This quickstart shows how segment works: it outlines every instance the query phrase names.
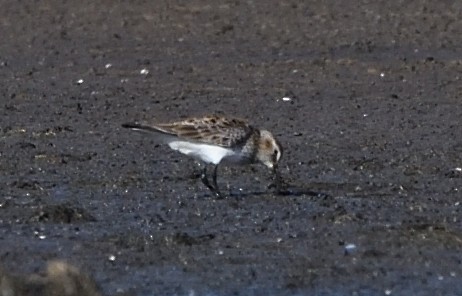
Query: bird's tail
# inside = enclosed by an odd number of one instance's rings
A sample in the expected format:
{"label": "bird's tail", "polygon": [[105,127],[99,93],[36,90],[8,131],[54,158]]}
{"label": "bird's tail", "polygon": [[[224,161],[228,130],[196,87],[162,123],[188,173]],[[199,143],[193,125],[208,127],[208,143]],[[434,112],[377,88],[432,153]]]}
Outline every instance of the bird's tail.
{"label": "bird's tail", "polygon": [[153,125],[145,124],[134,122],[129,122],[121,125],[124,128],[130,129],[136,131],[137,131],[157,137],[163,142],[167,143],[176,138],[177,138],[176,135],[167,132]]}
{"label": "bird's tail", "polygon": [[161,132],[159,133],[163,132],[153,126],[143,124],[135,122],[129,122],[121,125],[124,128],[126,128],[139,131],[154,132]]}

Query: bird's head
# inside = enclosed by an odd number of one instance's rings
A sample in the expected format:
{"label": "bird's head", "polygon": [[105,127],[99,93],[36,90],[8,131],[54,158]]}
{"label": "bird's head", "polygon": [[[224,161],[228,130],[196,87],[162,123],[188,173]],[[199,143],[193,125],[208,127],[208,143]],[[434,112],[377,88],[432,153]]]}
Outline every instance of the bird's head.
{"label": "bird's head", "polygon": [[272,170],[276,170],[278,162],[279,162],[282,156],[283,151],[282,147],[279,143],[269,131],[263,130],[260,132],[260,136],[259,140],[258,145],[257,159],[266,166]]}

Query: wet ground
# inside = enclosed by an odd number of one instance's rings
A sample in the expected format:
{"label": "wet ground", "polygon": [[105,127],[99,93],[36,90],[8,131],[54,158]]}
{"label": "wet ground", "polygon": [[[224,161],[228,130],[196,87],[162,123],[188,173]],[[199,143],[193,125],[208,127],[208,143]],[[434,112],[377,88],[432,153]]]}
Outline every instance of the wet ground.
{"label": "wet ground", "polygon": [[[42,273],[50,260],[64,260],[91,276],[106,295],[462,295],[462,276],[462,168],[461,95],[462,5],[456,1],[226,1],[155,1],[49,1],[33,2],[1,1],[0,20],[0,261],[4,271],[17,275]],[[152,139],[120,128],[121,122],[150,119],[163,121],[211,113],[226,114],[248,119],[254,124],[271,130],[285,146],[280,172],[292,191],[281,195],[267,189],[271,174],[263,167],[220,167],[219,183],[229,198],[217,201],[199,181],[199,169],[194,161],[156,144]]]}

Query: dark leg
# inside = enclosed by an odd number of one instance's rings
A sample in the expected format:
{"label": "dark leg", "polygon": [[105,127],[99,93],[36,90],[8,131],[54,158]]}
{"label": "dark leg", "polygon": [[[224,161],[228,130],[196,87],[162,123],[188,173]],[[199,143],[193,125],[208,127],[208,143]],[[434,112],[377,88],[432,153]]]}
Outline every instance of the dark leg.
{"label": "dark leg", "polygon": [[213,181],[213,185],[211,184],[210,183],[207,176],[206,168],[205,166],[201,175],[201,179],[204,185],[213,193],[214,193],[217,198],[222,198],[221,194],[218,188],[216,178],[217,169],[217,165],[216,165],[213,172],[212,181]]}
{"label": "dark leg", "polygon": [[207,177],[206,166],[205,166],[203,170],[201,175],[201,179],[204,185],[208,187],[211,191],[213,191],[213,187],[209,182]]}
{"label": "dark leg", "polygon": [[215,165],[213,173],[213,185],[217,193],[218,192],[219,194],[219,189],[217,183],[217,171],[218,165]]}

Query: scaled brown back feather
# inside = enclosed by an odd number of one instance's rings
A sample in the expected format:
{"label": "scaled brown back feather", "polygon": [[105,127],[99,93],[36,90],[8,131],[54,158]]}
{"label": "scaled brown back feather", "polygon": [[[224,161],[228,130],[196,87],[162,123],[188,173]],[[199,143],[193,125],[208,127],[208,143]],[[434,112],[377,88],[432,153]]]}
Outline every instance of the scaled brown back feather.
{"label": "scaled brown back feather", "polygon": [[205,143],[218,145],[224,147],[231,147],[245,143],[245,142],[256,130],[244,120],[233,118],[224,118],[216,116],[209,116],[202,118],[191,118],[183,121],[161,124],[155,124],[150,127],[161,132],[172,135],[177,136],[186,140],[190,140]]}

